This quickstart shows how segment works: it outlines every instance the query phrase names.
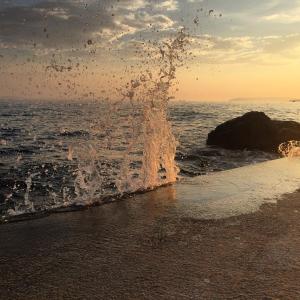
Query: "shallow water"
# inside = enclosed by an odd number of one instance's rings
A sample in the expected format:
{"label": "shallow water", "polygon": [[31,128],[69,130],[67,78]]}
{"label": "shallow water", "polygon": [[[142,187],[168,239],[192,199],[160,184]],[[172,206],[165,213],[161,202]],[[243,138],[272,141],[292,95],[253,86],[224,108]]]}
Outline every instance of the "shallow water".
{"label": "shallow water", "polygon": [[[78,166],[77,158],[72,159],[72,146],[88,145],[91,139],[100,147],[106,134],[99,132],[95,132],[93,127],[103,112],[103,103],[99,102],[82,103],[42,102],[23,102],[1,101],[0,107],[0,211],[5,211],[10,208],[11,203],[27,200],[33,201],[36,207],[52,206],[58,198],[62,198],[73,186],[75,178],[75,171]],[[276,158],[276,155],[255,151],[230,151],[205,146],[207,134],[219,124],[227,120],[251,110],[265,111],[272,118],[299,121],[300,103],[273,103],[269,104],[249,103],[205,103],[179,102],[172,103],[169,112],[169,118],[172,123],[174,133],[179,143],[177,150],[176,161],[181,170],[180,177],[191,177],[216,171],[224,170]],[[118,173],[124,150],[121,137],[116,136],[112,151],[103,152],[101,160],[101,175],[105,181],[103,185],[103,194],[108,195],[116,190],[114,182]],[[122,110],[118,121],[126,119],[126,110]],[[139,165],[138,159],[132,163]]]}
{"label": "shallow water", "polygon": [[175,189],[176,193],[176,208],[180,215],[197,219],[222,219],[257,212],[265,203],[274,204],[284,194],[292,193],[299,189],[300,185],[300,160],[297,156],[293,158],[283,158],[243,167],[219,172],[184,180],[176,185]]}

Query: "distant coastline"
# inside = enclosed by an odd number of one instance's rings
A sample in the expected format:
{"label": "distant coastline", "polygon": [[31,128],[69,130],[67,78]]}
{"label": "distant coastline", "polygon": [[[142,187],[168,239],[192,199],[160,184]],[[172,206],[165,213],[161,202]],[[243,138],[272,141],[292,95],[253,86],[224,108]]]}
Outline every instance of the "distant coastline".
{"label": "distant coastline", "polygon": [[292,99],[285,97],[267,97],[247,98],[241,97],[239,98],[233,98],[228,100],[228,102],[295,102],[300,102],[300,99]]}

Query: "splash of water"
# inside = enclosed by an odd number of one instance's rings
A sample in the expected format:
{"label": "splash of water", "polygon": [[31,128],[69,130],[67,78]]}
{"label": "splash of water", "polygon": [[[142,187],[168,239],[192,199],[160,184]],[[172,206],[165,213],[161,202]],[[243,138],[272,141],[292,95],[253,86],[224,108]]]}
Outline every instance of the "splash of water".
{"label": "splash of water", "polygon": [[[182,29],[173,40],[163,42],[158,48],[160,57],[159,58],[160,66],[156,75],[149,70],[141,74],[139,78],[131,81],[129,90],[123,94],[123,100],[129,100],[132,106],[132,111],[136,111],[137,107],[140,109],[139,117],[132,117],[132,138],[127,149],[119,177],[117,182],[117,186],[120,192],[132,191],[142,189],[150,189],[167,183],[171,183],[175,181],[179,170],[175,163],[175,156],[177,143],[172,131],[170,122],[168,120],[167,110],[170,99],[170,90],[176,77],[176,69],[182,63],[188,40],[187,35]],[[130,169],[130,154],[133,148],[140,143],[142,146],[142,163],[139,176],[134,176]]]}
{"label": "splash of water", "polygon": [[7,213],[10,216],[16,216],[21,215],[25,213],[33,213],[35,212],[35,208],[34,203],[30,198],[30,194],[33,182],[33,178],[41,173],[33,173],[29,175],[25,180],[26,188],[23,201],[24,202],[18,202],[15,206],[15,207],[8,210]]}
{"label": "splash of water", "polygon": [[[148,60],[152,56],[152,64],[145,60],[141,62],[146,66],[123,88],[118,90],[119,96],[117,100],[107,99],[101,102],[102,115],[90,125],[90,129],[85,143],[76,144],[76,139],[68,143],[65,160],[68,166],[63,172],[72,172],[63,175],[63,179],[59,188],[49,184],[45,190],[49,197],[48,201],[36,203],[31,198],[32,187],[36,176],[43,174],[44,170],[39,173],[30,169],[25,183],[26,187],[15,192],[23,195],[23,201],[14,201],[12,193],[7,196],[7,204],[9,208],[6,212],[8,216],[13,216],[74,205],[89,205],[102,200],[110,196],[150,189],[176,181],[179,170],[175,162],[175,156],[177,144],[168,117],[168,105],[171,99],[172,91],[176,83],[176,69],[184,64],[189,43],[189,36],[182,30],[172,39],[163,41],[149,46],[149,53],[145,55]],[[64,143],[60,142],[59,147],[64,148]],[[60,172],[53,167],[53,172]],[[22,157],[16,161],[20,163]],[[154,45],[156,50],[152,50]]]}
{"label": "splash of water", "polygon": [[278,149],[279,153],[284,157],[295,157],[300,156],[300,141],[296,141],[292,140],[294,141],[289,141],[281,144]]}
{"label": "splash of water", "polygon": [[[155,60],[159,65],[154,68],[144,70],[134,79],[129,82],[124,90],[120,90],[120,100],[114,102],[110,100],[105,121],[97,125],[105,135],[106,139],[99,148],[91,143],[87,146],[77,147],[78,165],[75,182],[75,190],[77,201],[89,203],[103,194],[103,185],[105,181],[101,172],[101,166],[99,160],[104,151],[113,151],[116,136],[123,140],[125,148],[122,154],[115,183],[118,193],[129,193],[153,188],[176,181],[179,170],[175,162],[175,158],[177,142],[172,132],[171,124],[168,120],[168,104],[171,99],[170,93],[175,81],[177,68],[183,64],[186,48],[188,44],[188,35],[182,30],[171,40],[162,42],[157,48]],[[122,120],[119,115],[122,110],[126,110],[128,115]]]}
{"label": "splash of water", "polygon": [[76,197],[75,200],[76,203],[85,204],[91,204],[97,198],[101,197],[102,191],[103,179],[100,171],[101,169],[99,158],[96,150],[91,144],[83,147],[84,151],[80,152],[78,162],[79,160],[78,168],[76,172],[76,176],[74,184]]}

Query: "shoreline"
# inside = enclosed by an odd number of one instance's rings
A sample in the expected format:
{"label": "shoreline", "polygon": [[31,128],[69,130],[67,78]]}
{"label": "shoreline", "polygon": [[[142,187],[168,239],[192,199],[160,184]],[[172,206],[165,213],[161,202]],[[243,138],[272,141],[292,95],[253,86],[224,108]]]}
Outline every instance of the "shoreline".
{"label": "shoreline", "polygon": [[[285,195],[275,204],[263,204],[257,212],[218,220],[204,220],[177,216],[169,213],[169,209],[174,204],[171,195],[162,206],[159,191],[154,191],[151,199],[145,194],[127,201],[112,204],[73,214],[56,214],[33,222],[13,223],[0,227],[1,244],[0,249],[0,299],[35,299],[58,298],[77,299],[81,298],[98,299],[280,299],[300,299],[300,217],[300,190],[294,193]],[[173,188],[165,187],[171,194]]]}
{"label": "shoreline", "polygon": [[77,203],[71,204],[68,206],[61,206],[53,208],[46,210],[40,210],[32,212],[18,214],[0,218],[0,226],[2,225],[27,221],[32,221],[36,219],[45,218],[49,217],[53,214],[60,214],[71,213],[88,210],[92,208],[119,202],[124,201],[128,201],[132,198],[136,196],[145,194],[168,186],[172,186],[174,184],[180,182],[178,181],[174,183],[167,183],[160,186],[155,187],[142,190],[138,190],[134,192],[129,192],[121,194],[111,195],[106,196],[99,200],[92,201],[92,202],[87,204]]}
{"label": "shoreline", "polygon": [[263,203],[273,202],[284,193],[291,193],[299,188],[300,176],[299,172],[300,162],[299,158],[282,158],[278,159],[242,167],[184,179],[171,184],[165,184],[161,186],[137,191],[136,192],[111,195],[98,199],[94,199],[86,203],[79,202],[46,210],[39,210],[0,218],[0,225],[5,224],[48,217],[53,214],[57,214],[84,211],[100,206],[117,202],[128,201],[136,197],[152,197],[154,191],[161,192],[163,198],[169,197],[166,187],[171,187],[173,200],[176,202],[174,209],[182,216],[210,219],[226,218],[231,216],[244,214],[257,211]]}

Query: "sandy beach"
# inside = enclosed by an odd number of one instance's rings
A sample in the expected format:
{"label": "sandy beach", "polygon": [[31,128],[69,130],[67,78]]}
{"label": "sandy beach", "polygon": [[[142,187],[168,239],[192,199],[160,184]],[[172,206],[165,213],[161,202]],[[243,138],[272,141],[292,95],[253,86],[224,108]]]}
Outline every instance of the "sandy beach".
{"label": "sandy beach", "polygon": [[[47,218],[0,226],[0,299],[300,299],[300,241],[299,237],[300,223],[300,191],[284,196],[277,204],[265,204],[255,213],[217,220],[205,220],[182,217],[172,213],[173,200],[171,187],[165,187],[164,193],[160,190],[125,201],[74,213],[53,215]],[[163,200],[159,195],[168,193],[170,197]]]}

